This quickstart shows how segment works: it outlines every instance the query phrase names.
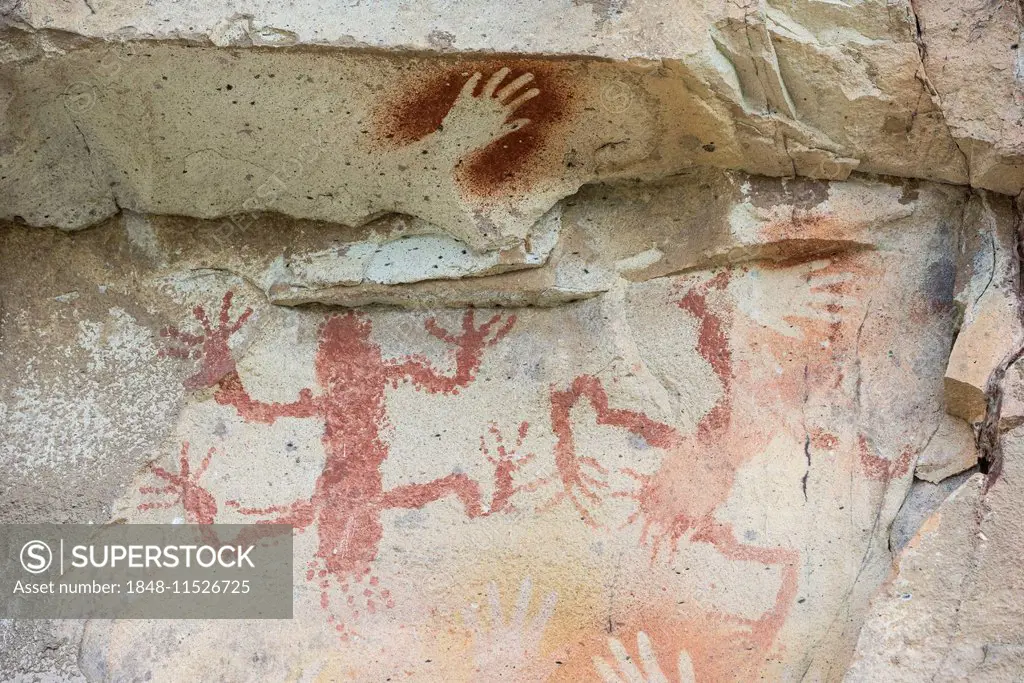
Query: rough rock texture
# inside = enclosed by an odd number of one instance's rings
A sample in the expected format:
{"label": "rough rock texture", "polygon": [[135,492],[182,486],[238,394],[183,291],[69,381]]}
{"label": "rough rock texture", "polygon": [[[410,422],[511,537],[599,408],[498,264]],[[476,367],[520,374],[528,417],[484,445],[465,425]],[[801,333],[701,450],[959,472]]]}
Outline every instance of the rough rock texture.
{"label": "rough rock texture", "polygon": [[1008,200],[981,195],[972,197],[966,208],[965,224],[977,227],[965,233],[960,248],[956,301],[962,312],[962,329],[952,349],[946,374],[946,408],[949,413],[971,422],[980,421],[984,416],[987,406],[988,381],[993,372],[1003,363],[1008,352],[1020,347],[1024,339],[1019,300],[1020,286],[1018,259],[1017,215]]}
{"label": "rough rock texture", "polygon": [[919,1],[675,3],[647,0],[265,3],[0,0],[0,522],[188,523],[280,521],[296,527],[293,621],[0,621],[0,678],[14,680],[820,681],[1017,680],[1023,678],[1018,512],[1024,450],[1024,375],[1018,194],[1024,186],[1019,7]]}
{"label": "rough rock texture", "polygon": [[[930,90],[937,100],[951,134],[965,157],[972,185],[1009,194],[1019,194],[1024,176],[1021,154],[1024,149],[1024,131],[1021,127],[1024,116],[1024,95],[1020,81],[1024,64],[1021,48],[1021,9],[1018,4],[975,1],[928,0],[914,3],[920,40],[924,48],[924,69]],[[984,99],[990,106],[977,106]]]}
{"label": "rough rock texture", "polygon": [[[74,29],[101,38],[136,36],[122,43],[92,40],[51,31],[6,31],[0,80],[7,91],[10,134],[20,142],[3,151],[6,173],[0,186],[14,197],[3,216],[71,229],[97,223],[123,207],[138,212],[213,217],[271,210],[297,217],[358,224],[390,210],[416,215],[478,250],[515,245],[541,213],[588,181],[670,174],[700,164],[771,174],[843,179],[853,170],[964,183],[970,173],[925,80],[910,5],[875,6],[881,16],[867,17],[800,4],[788,14],[770,7],[702,6],[699,31],[664,37],[664,45],[681,40],[654,60],[610,61],[587,55],[588,42],[565,36],[561,59],[507,56],[413,55],[362,50],[325,51],[319,46],[339,36],[310,35],[300,26],[274,28],[295,35],[288,47],[192,42],[139,42],[137,36],[178,37],[222,43],[213,24],[196,26],[197,15],[176,4],[154,12],[140,26],[114,6],[83,19],[23,4],[13,14],[26,29]],[[644,56],[651,46],[639,36],[633,44],[598,55],[620,59]],[[369,42],[376,47],[407,47],[400,25]],[[459,49],[518,50],[498,40]],[[835,74],[842,74],[842,88],[833,88]]]}
{"label": "rough rock texture", "polygon": [[[98,462],[117,460],[140,470],[109,516],[129,521],[233,521],[281,516],[309,532],[297,537],[296,621],[285,623],[90,623],[83,648],[83,672],[89,677],[163,675],[176,680],[207,669],[216,651],[244,653],[221,663],[224,676],[260,661],[252,674],[279,679],[293,670],[337,675],[362,660],[357,677],[372,679],[400,669],[415,677],[473,676],[472,667],[523,667],[516,652],[494,653],[460,613],[494,586],[505,596],[529,579],[538,595],[556,601],[529,666],[567,681],[586,677],[607,646],[607,623],[624,644],[645,633],[668,658],[686,650],[698,677],[836,676],[848,655],[865,602],[887,567],[888,527],[904,498],[915,458],[940,426],[943,374],[954,325],[953,258],[966,193],[948,186],[859,180],[836,183],[768,180],[723,174],[687,177],[657,188],[608,187],[582,193],[563,208],[563,223],[583,232],[578,247],[638,266],[612,277],[602,297],[548,310],[439,312],[293,310],[274,307],[250,281],[274,255],[275,232],[264,225],[251,257],[241,250],[212,269],[199,222],[175,227],[129,214],[75,236],[10,226],[4,246],[6,291],[19,297],[21,313],[8,314],[5,376],[14,378],[6,408],[16,507],[37,470],[97,472]],[[716,224],[706,220],[700,241],[663,263],[641,255],[678,243],[651,216],[713,182],[723,191]],[[209,469],[196,481],[217,503],[211,508],[152,499],[152,460],[171,473],[213,448]],[[97,385],[72,413],[56,387],[101,375],[105,366],[132,387],[150,387],[131,422],[112,420],[127,402],[115,382]],[[20,443],[44,419],[71,452]],[[612,239],[615,213],[636,241]],[[166,351],[191,345],[199,361],[182,361]],[[323,431],[332,420],[366,422],[338,433]],[[70,332],[59,341],[37,334],[44,327]],[[351,469],[337,482],[327,474],[342,461]],[[105,410],[111,420],[98,437],[94,424]],[[187,641],[189,658],[163,645]],[[63,497],[53,484],[38,494]],[[331,559],[340,542],[345,561]]]}
{"label": "rough rock texture", "polygon": [[1024,435],[1019,428],[1003,434],[1003,471],[998,479],[978,474],[971,477],[931,516],[900,558],[893,579],[873,601],[871,615],[861,634],[857,658],[846,677],[846,681],[1001,681],[1018,680],[1024,667],[1024,638],[1021,630],[1022,608],[1020,597],[1024,586],[1024,575],[1019,558],[1021,477],[1024,472]]}

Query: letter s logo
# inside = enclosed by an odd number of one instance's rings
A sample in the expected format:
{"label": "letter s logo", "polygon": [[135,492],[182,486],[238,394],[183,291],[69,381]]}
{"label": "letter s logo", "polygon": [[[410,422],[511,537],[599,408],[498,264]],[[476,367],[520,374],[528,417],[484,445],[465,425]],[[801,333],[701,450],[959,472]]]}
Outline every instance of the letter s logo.
{"label": "letter s logo", "polygon": [[52,563],[52,552],[49,546],[45,542],[34,540],[25,544],[21,549],[20,558],[23,568],[30,573],[34,574],[38,574],[47,570]]}

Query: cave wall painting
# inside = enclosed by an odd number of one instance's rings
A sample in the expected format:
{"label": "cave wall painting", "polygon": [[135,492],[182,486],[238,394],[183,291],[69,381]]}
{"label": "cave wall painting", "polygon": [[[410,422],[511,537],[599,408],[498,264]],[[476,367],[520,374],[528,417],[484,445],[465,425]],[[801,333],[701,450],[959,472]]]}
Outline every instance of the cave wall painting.
{"label": "cave wall painting", "polygon": [[[698,680],[749,680],[793,658],[782,637],[812,570],[798,536],[785,543],[736,526],[731,509],[739,504],[768,520],[781,513],[765,500],[737,500],[736,481],[771,456],[788,505],[806,515],[830,500],[836,481],[871,487],[905,476],[919,445],[909,441],[894,453],[878,453],[856,423],[827,415],[829,401],[856,403],[859,379],[848,376],[857,347],[886,332],[865,329],[868,284],[883,273],[881,257],[869,251],[777,264],[760,263],[634,285],[624,295],[626,337],[592,326],[608,302],[551,311],[437,313],[269,311],[260,314],[234,301],[235,292],[210,289],[182,326],[165,330],[166,354],[196,366],[183,383],[192,398],[169,460],[143,473],[131,516],[142,522],[170,514],[193,523],[256,521],[291,523],[305,543],[297,543],[298,604],[296,617],[315,632],[319,620],[334,636],[305,647],[306,665],[329,677],[348,670],[357,680],[401,666],[412,676],[460,669],[486,680],[618,680],[640,666]],[[677,369],[662,367],[641,348],[656,336],[680,358]],[[308,361],[280,358],[281,337],[298,339]],[[279,458],[270,443],[294,434]],[[665,386],[676,386],[674,404],[658,397]],[[261,467],[275,486],[250,482]],[[695,413],[686,393],[705,396]],[[291,454],[302,452],[301,467],[292,467]],[[258,430],[282,429],[263,440]],[[377,659],[360,660],[369,647]]]}

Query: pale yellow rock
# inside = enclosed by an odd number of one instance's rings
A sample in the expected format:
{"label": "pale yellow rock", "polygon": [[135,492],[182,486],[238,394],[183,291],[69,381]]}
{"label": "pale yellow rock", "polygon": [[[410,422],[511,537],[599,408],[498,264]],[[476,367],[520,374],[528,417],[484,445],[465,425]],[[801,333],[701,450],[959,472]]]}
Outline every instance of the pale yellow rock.
{"label": "pale yellow rock", "polygon": [[[701,169],[664,182],[593,186],[562,202],[559,240],[545,264],[526,268],[526,252],[513,252],[515,271],[487,275],[483,253],[463,262],[480,276],[391,284],[361,281],[340,270],[297,269],[290,281],[317,287],[340,273],[341,280],[317,296],[380,296],[422,307],[433,290],[438,311],[270,305],[265,291],[279,263],[304,264],[333,245],[389,244],[415,226],[392,218],[358,228],[261,215],[231,231],[224,222],[132,214],[71,235],[27,226],[4,227],[0,274],[5,314],[1,316],[5,475],[17,499],[3,503],[25,517],[87,481],[81,500],[96,521],[253,521],[254,509],[310,501],[317,514],[296,539],[295,619],[287,622],[93,623],[81,644],[82,674],[101,679],[111,673],[168,680],[220,677],[380,679],[401,670],[423,680],[481,680],[499,667],[514,680],[596,680],[596,659],[615,663],[607,627],[627,653],[650,641],[667,676],[686,660],[697,679],[838,678],[852,652],[862,614],[890,564],[889,530],[910,486],[918,453],[938,437],[944,367],[953,332],[954,224],[942,218],[962,214],[965,191],[946,185],[860,178],[845,181],[777,180]],[[479,609],[487,626],[491,590],[509,620],[518,594],[527,591],[530,616],[551,609],[528,653],[509,648],[507,630],[473,629],[465,611]],[[176,473],[187,441],[186,460],[215,451],[196,484],[211,495],[217,510],[158,494],[149,460]],[[548,307],[469,311],[449,308],[460,299],[477,304],[503,281],[513,302],[552,295],[563,282],[590,298]],[[204,366],[208,345],[230,358],[251,404],[225,394]],[[380,534],[355,531],[330,553],[319,546],[341,527],[351,503]],[[354,487],[344,506],[313,495],[333,482]],[[350,570],[361,556],[376,580],[357,583]],[[410,251],[394,276],[425,271]],[[338,480],[323,474],[352,452],[373,456],[347,460]],[[327,589],[307,578],[311,562],[327,573]],[[318,402],[316,413],[288,408],[305,395]],[[250,415],[248,405],[283,415]],[[70,501],[49,506],[75,515]],[[250,306],[254,312],[225,338]]]}
{"label": "pale yellow rock", "polygon": [[[880,224],[897,226],[940,217],[948,200],[957,205],[961,191],[859,178],[845,183],[768,179],[712,169],[695,169],[658,183],[619,183],[589,187],[561,203],[534,226],[524,248],[478,253],[466,245],[439,235],[431,225],[394,216],[355,229],[310,222],[288,222],[269,216],[187,223],[171,219],[149,220],[161,259],[169,263],[191,262],[194,266],[231,270],[257,285],[274,304],[297,305],[316,303],[353,307],[376,304],[424,308],[539,305],[553,306],[607,292],[618,279],[636,282],[710,267],[761,261],[782,262],[873,248],[872,228]],[[679,213],[681,204],[693,208]],[[145,248],[153,246],[140,236]]]}
{"label": "pale yellow rock", "polygon": [[1019,558],[1021,476],[1024,471],[1024,433],[1019,427],[1005,433],[1001,440],[1003,459],[1001,471],[986,484],[984,475],[975,475],[942,505],[900,556],[891,581],[874,600],[871,615],[861,632],[856,656],[845,681],[1004,681],[1019,680],[1024,669],[1024,654],[1020,639],[1020,624],[1024,614],[1021,589],[1024,584],[1024,568]]}
{"label": "pale yellow rock", "polygon": [[979,455],[972,427],[962,419],[947,415],[943,419],[928,445],[922,452],[915,467],[915,477],[936,484],[947,478],[976,466]]}
{"label": "pale yellow rock", "polygon": [[963,321],[950,356],[945,378],[947,412],[969,422],[976,422],[984,416],[987,402],[987,384],[993,372],[1005,362],[1024,340],[1019,297],[1019,269],[1016,253],[1015,217],[1009,201],[992,195],[972,195],[964,215],[964,234],[958,271],[957,300],[963,311]]}
{"label": "pale yellow rock", "polygon": [[1014,429],[1024,423],[1024,362],[1018,361],[1009,367],[1004,380],[1000,414],[999,429],[1005,431]]}
{"label": "pale yellow rock", "polygon": [[1021,126],[1024,98],[1021,86],[1021,15],[1015,6],[1008,4],[992,4],[979,0],[925,0],[914,4],[924,46],[924,71],[922,75],[934,90],[941,112],[970,170],[970,182],[974,186],[1014,195],[1024,189],[1024,165],[1020,156],[1024,146],[1024,130]]}
{"label": "pale yellow rock", "polygon": [[861,631],[855,657],[843,680],[850,683],[884,681],[896,683],[926,680],[956,680],[949,677],[936,677],[956,644],[955,634],[958,612],[971,591],[974,556],[982,542],[977,518],[983,497],[984,475],[979,474],[970,478],[928,519],[903,551],[893,568],[894,575],[874,599],[868,619]]}
{"label": "pale yellow rock", "polygon": [[1019,303],[1014,296],[997,292],[985,294],[972,311],[970,318],[961,329],[951,353],[945,379],[946,408],[949,413],[969,422],[977,422],[984,417],[987,404],[987,383],[993,372],[1007,357],[1012,351],[1012,345],[1021,343],[1021,326],[1019,318]]}

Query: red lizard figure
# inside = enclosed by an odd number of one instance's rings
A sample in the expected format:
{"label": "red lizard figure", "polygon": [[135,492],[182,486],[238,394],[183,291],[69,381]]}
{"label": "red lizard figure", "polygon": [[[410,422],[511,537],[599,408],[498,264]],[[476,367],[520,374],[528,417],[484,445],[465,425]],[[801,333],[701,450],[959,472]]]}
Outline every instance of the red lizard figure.
{"label": "red lizard figure", "polygon": [[[742,562],[758,562],[779,567],[781,583],[773,607],[756,619],[731,620],[718,614],[713,618],[732,621],[746,629],[746,635],[761,654],[768,652],[792,608],[798,588],[799,553],[792,549],[751,545],[738,540],[731,525],[714,519],[718,487],[711,485],[708,500],[678,501],[682,492],[673,490],[672,484],[663,481],[675,474],[662,472],[646,477],[626,469],[625,473],[637,479],[642,484],[638,493],[616,491],[608,495],[637,499],[638,508],[626,523],[631,524],[643,518],[641,543],[646,543],[652,527],[657,528],[653,538],[651,562],[655,561],[663,540],[667,538],[674,552],[680,540],[689,530],[691,542],[711,544],[723,557]],[[551,411],[554,430],[558,439],[555,457],[563,489],[545,506],[556,505],[564,501],[570,502],[588,526],[597,527],[597,523],[585,504],[585,500],[593,504],[601,502],[597,490],[608,489],[608,483],[600,477],[609,474],[594,458],[577,455],[570,416],[573,407],[581,400],[589,401],[595,412],[597,424],[622,428],[644,439],[650,446],[667,450],[671,457],[681,458],[692,451],[681,434],[673,427],[656,421],[637,411],[610,408],[607,394],[599,379],[588,375],[581,375],[564,391],[552,390]],[[720,473],[731,484],[730,473]],[[691,507],[699,512],[681,512]],[[596,473],[591,476],[583,466]]]}
{"label": "red lizard figure", "polygon": [[642,438],[649,445],[671,453],[670,457],[685,464],[700,464],[700,460],[718,462],[714,474],[698,492],[684,492],[673,489],[673,482],[680,473],[665,466],[655,475],[644,476],[628,468],[622,472],[636,479],[641,486],[639,493],[612,492],[615,497],[635,497],[640,505],[627,524],[643,516],[643,542],[646,542],[650,527],[657,527],[652,550],[656,556],[663,537],[669,538],[674,547],[686,531],[710,521],[714,510],[723,501],[732,483],[736,463],[731,460],[732,450],[723,442],[731,417],[732,359],[722,317],[708,310],[707,298],[711,292],[724,289],[730,276],[725,271],[688,293],[678,302],[678,306],[698,319],[698,353],[707,361],[723,385],[723,396],[698,424],[696,440],[704,450],[702,457],[691,463],[685,463],[687,447],[693,446],[674,428],[638,412],[609,407],[608,397],[598,377],[582,374],[564,391],[553,387],[551,392],[551,424],[556,437],[555,462],[562,488],[544,507],[554,506],[568,500],[588,526],[599,526],[586,505],[601,503],[598,491],[609,488],[605,480],[609,472],[594,458],[577,454],[570,412],[579,401],[586,399],[596,412],[597,424],[622,428]]}
{"label": "red lizard figure", "polygon": [[[248,307],[233,324],[229,321],[233,292],[227,292],[223,298],[218,325],[214,328],[201,305],[192,310],[205,332],[200,336],[186,334],[170,327],[162,333],[187,347],[166,352],[172,356],[188,358],[188,347],[199,347],[191,355],[204,361],[198,373],[184,381],[187,388],[217,387],[213,397],[219,404],[232,406],[245,421],[270,424],[280,417],[317,418],[325,423],[322,441],[327,459],[311,496],[286,505],[247,509],[236,501],[225,501],[243,515],[271,516],[261,522],[291,525],[300,531],[314,524],[318,532],[318,549],[306,577],[319,579],[322,607],[329,609],[328,591],[332,577],[347,594],[350,580],[361,581],[371,570],[383,533],[380,514],[387,509],[416,508],[454,494],[472,518],[507,510],[512,492],[511,473],[524,461],[499,443],[498,458],[484,452],[495,465],[495,494],[486,508],[479,484],[464,474],[452,474],[428,483],[408,484],[384,491],[381,468],[389,453],[378,432],[386,417],[385,390],[407,380],[431,393],[454,394],[474,380],[485,350],[506,336],[516,321],[511,315],[502,323],[499,314],[477,327],[471,309],[463,317],[461,334],[455,335],[441,328],[433,318],[426,321],[427,332],[455,347],[455,371],[445,376],[420,356],[391,361],[383,358],[379,346],[370,341],[371,323],[356,312],[329,316],[320,327],[315,368],[320,394],[304,388],[292,403],[261,402],[250,397],[238,372],[227,341],[253,313]],[[393,604],[386,590],[364,589],[368,611],[376,611],[376,596],[386,606]],[[345,636],[347,629],[338,623],[337,630]],[[520,427],[519,446],[527,427]],[[379,581],[372,577],[369,585],[376,587]]]}
{"label": "red lizard figure", "polygon": [[[601,380],[591,375],[579,375],[566,390],[551,388],[551,422],[556,437],[555,462],[562,489],[543,507],[569,502],[588,526],[600,526],[588,506],[601,504],[600,492],[609,490],[609,471],[593,457],[577,454],[571,415],[574,406],[585,400],[593,407],[597,424],[621,428],[643,439],[649,446],[666,451],[667,459],[654,475],[644,475],[625,467],[621,471],[639,482],[639,491],[613,491],[605,495],[635,499],[638,507],[625,524],[642,523],[641,544],[651,540],[652,564],[666,539],[673,552],[687,532],[691,542],[711,544],[724,557],[741,562],[758,562],[779,567],[781,583],[773,607],[756,620],[739,620],[759,653],[768,653],[796,598],[800,557],[797,551],[785,548],[756,546],[738,540],[731,525],[717,521],[713,515],[730,490],[740,458],[752,448],[746,434],[730,435],[734,375],[733,360],[726,333],[726,318],[708,307],[708,297],[726,287],[730,278],[726,271],[687,293],[676,305],[698,319],[698,352],[709,364],[723,386],[723,396],[699,422],[694,437],[687,438],[675,428],[633,410],[612,408]],[[680,486],[678,482],[692,480],[695,475],[700,478],[700,486]]]}

